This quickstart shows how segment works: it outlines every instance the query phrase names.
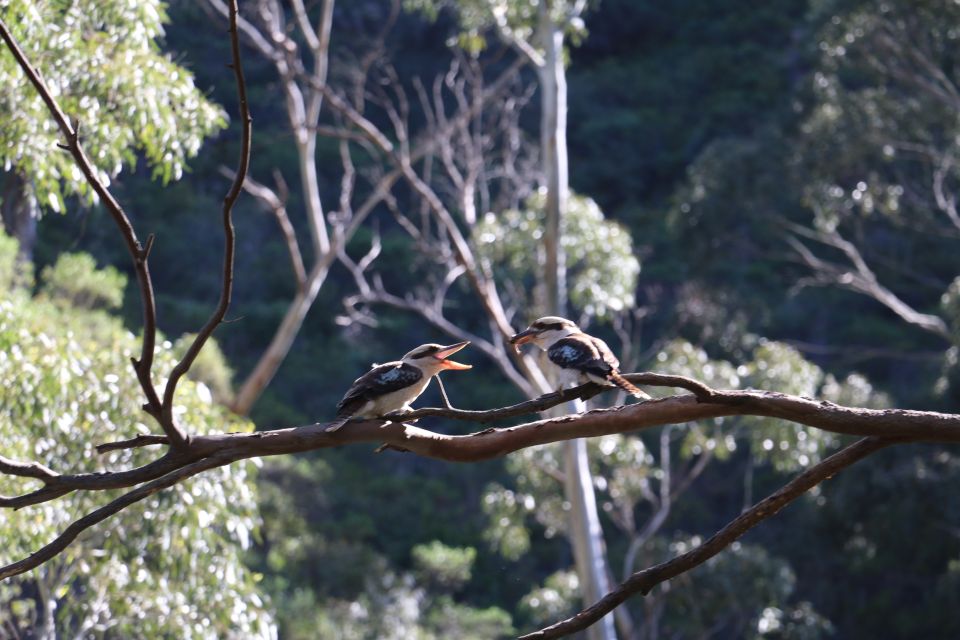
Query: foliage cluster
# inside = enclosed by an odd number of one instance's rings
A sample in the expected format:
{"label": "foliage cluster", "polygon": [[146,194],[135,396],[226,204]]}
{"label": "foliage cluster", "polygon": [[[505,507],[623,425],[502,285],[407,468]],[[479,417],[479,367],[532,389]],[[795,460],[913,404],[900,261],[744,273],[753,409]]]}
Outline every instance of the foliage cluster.
{"label": "foliage cluster", "polygon": [[[269,604],[257,586],[258,577],[243,563],[259,527],[255,463],[245,462],[198,476],[121,513],[36,571],[2,585],[0,627],[48,639],[69,632],[76,635],[206,638],[231,637],[275,638],[276,630]],[[0,281],[0,430],[4,435],[4,455],[12,459],[35,460],[66,473],[105,471],[143,465],[155,455],[152,448],[97,454],[93,445],[150,432],[141,408],[139,385],[129,371],[129,359],[138,349],[137,339],[101,307],[118,304],[125,279],[112,269],[97,270],[91,256],[65,254],[57,264],[42,271],[39,293],[32,296],[27,288]],[[84,493],[36,505],[1,520],[2,563],[24,557],[53,538],[80,514],[91,511],[118,495],[113,491]],[[202,382],[184,381],[177,411],[190,417],[190,428],[197,433],[252,430],[251,423],[237,420],[213,402],[210,390]],[[172,344],[164,340],[155,355],[160,372],[173,367]],[[22,494],[28,484],[5,475],[0,480],[0,494]],[[16,255],[15,243],[0,234],[0,264],[10,263]]]}

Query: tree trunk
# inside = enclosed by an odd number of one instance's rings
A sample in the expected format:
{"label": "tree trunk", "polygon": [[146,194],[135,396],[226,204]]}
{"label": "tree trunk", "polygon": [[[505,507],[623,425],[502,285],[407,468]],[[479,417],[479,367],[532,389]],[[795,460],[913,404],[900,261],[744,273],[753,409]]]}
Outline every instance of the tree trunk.
{"label": "tree trunk", "polygon": [[40,611],[35,632],[36,640],[57,640],[56,619],[57,602],[54,593],[56,585],[48,585],[47,581],[49,576],[54,572],[48,568],[38,572],[36,583]]}
{"label": "tree trunk", "polygon": [[544,243],[546,256],[544,268],[545,272],[546,304],[548,313],[564,314],[566,306],[565,263],[560,234],[562,216],[566,210],[568,195],[568,169],[566,136],[567,114],[567,93],[563,55],[564,38],[563,31],[550,21],[548,0],[541,3],[540,16],[540,27],[545,51],[544,65],[538,69],[541,92],[541,152],[546,190]]}
{"label": "tree trunk", "polygon": [[18,261],[20,265],[32,264],[33,250],[36,242],[37,224],[39,213],[39,208],[31,186],[28,180],[18,172],[14,171],[8,174],[3,186],[0,208],[4,231],[19,242]]}
{"label": "tree trunk", "polygon": [[246,378],[237,393],[230,407],[233,412],[239,415],[247,415],[254,404],[271,381],[292,347],[307,313],[311,308],[328,273],[333,254],[332,252],[325,255],[322,262],[311,272],[303,289],[297,292],[271,342],[258,361],[254,369]]}
{"label": "tree trunk", "polygon": [[[606,555],[602,530],[597,509],[595,492],[588,463],[587,447],[585,439],[576,439],[565,444],[564,468],[566,497],[570,504],[570,531],[577,571],[581,586],[581,595],[586,605],[593,604],[610,590],[606,562]],[[614,614],[609,614],[586,631],[589,640],[616,640]],[[583,409],[582,402],[577,402],[578,408]]]}
{"label": "tree trunk", "polygon": [[[541,0],[539,11],[539,30],[544,50],[544,63],[538,70],[541,93],[541,150],[546,190],[544,243],[546,256],[544,268],[545,300],[548,313],[564,315],[567,307],[565,265],[561,241],[561,223],[568,200],[568,170],[566,137],[567,95],[563,56],[564,36],[562,28],[554,23],[550,14],[551,4],[550,0]],[[598,515],[592,478],[587,461],[586,443],[582,439],[568,442],[565,446],[566,496],[571,505],[570,518],[570,533],[584,604],[592,604],[609,591],[603,535]],[[589,640],[616,640],[614,617],[609,615],[586,631]]]}

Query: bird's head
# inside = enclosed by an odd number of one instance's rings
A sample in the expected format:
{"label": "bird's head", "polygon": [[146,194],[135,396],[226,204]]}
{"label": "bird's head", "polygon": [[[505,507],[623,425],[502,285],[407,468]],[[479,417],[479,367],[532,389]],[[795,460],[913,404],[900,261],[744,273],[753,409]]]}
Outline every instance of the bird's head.
{"label": "bird's head", "polygon": [[468,340],[458,343],[446,346],[430,343],[419,346],[404,355],[402,361],[417,367],[430,375],[434,375],[445,370],[464,370],[471,369],[472,365],[458,363],[447,358],[470,344]]}
{"label": "bird's head", "polygon": [[544,349],[557,340],[580,331],[579,327],[572,321],[562,317],[554,316],[544,316],[530,324],[528,328],[516,334],[510,338],[510,342],[517,350],[521,344],[531,342]]}

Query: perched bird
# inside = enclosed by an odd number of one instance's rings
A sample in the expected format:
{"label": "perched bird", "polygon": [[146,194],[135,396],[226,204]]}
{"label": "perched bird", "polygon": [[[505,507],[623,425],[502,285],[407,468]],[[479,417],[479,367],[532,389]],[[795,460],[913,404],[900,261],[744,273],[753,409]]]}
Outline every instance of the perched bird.
{"label": "perched bird", "polygon": [[325,430],[329,432],[337,430],[353,417],[366,418],[378,418],[397,411],[409,410],[409,405],[423,393],[432,378],[444,370],[468,370],[473,366],[446,359],[470,344],[466,341],[447,346],[435,344],[424,344],[407,353],[401,360],[377,365],[356,380],[338,404],[336,418]]}
{"label": "perched bird", "polygon": [[510,342],[518,350],[520,345],[530,342],[546,351],[549,360],[557,371],[556,379],[560,387],[591,382],[606,386],[616,386],[639,398],[650,399],[648,395],[620,375],[619,361],[604,341],[585,333],[572,321],[558,316],[546,316],[535,321],[525,330],[511,337]]}

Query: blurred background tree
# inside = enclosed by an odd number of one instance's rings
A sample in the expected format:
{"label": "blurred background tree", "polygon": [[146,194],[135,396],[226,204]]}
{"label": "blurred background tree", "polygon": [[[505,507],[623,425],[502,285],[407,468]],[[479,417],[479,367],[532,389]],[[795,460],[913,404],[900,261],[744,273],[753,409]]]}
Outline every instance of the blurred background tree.
{"label": "blurred background tree", "polygon": [[[256,464],[246,462],[216,470],[156,495],[114,517],[108,526],[89,533],[64,553],[27,576],[5,581],[0,589],[0,636],[15,638],[170,636],[197,638],[241,637],[270,638],[277,636],[271,605],[256,585],[258,578],[242,560],[261,526],[257,509]],[[132,430],[147,434],[136,382],[125,373],[138,341],[111,313],[120,303],[126,279],[110,266],[100,271],[88,254],[63,254],[56,264],[43,270],[37,295],[10,277],[17,256],[16,241],[0,232],[0,262],[4,276],[0,283],[0,379],[3,389],[0,429],[4,434],[4,455],[21,459],[34,458],[57,464],[66,474],[142,466],[152,459],[149,448],[97,454],[93,444],[128,437]],[[10,516],[0,523],[4,563],[27,555],[63,530],[81,512],[88,512],[113,498],[115,491],[76,495],[30,507],[28,520]],[[250,431],[253,424],[232,420],[203,382],[189,381],[179,397],[196,432]],[[0,479],[0,494],[23,493],[22,481],[6,476]],[[172,367],[171,343],[164,341],[157,356],[159,365]]]}
{"label": "blurred background tree", "polygon": [[[0,13],[31,60],[43,70],[45,79],[65,111],[79,122],[86,151],[105,182],[117,177],[125,166],[132,169],[139,158],[144,158],[164,185],[182,177],[187,159],[196,155],[203,140],[225,126],[225,114],[195,86],[192,74],[159,51],[156,41],[163,35],[163,24],[168,21],[165,4],[158,0],[131,3],[115,0],[64,3],[11,0],[0,5]],[[67,210],[65,197],[78,196],[88,205],[96,198],[69,154],[56,152],[60,134],[42,102],[11,55],[0,58],[0,84],[8,89],[0,97],[0,162],[2,166],[2,217],[5,230],[19,240],[22,260],[31,261],[38,219],[43,208],[60,214]]]}

